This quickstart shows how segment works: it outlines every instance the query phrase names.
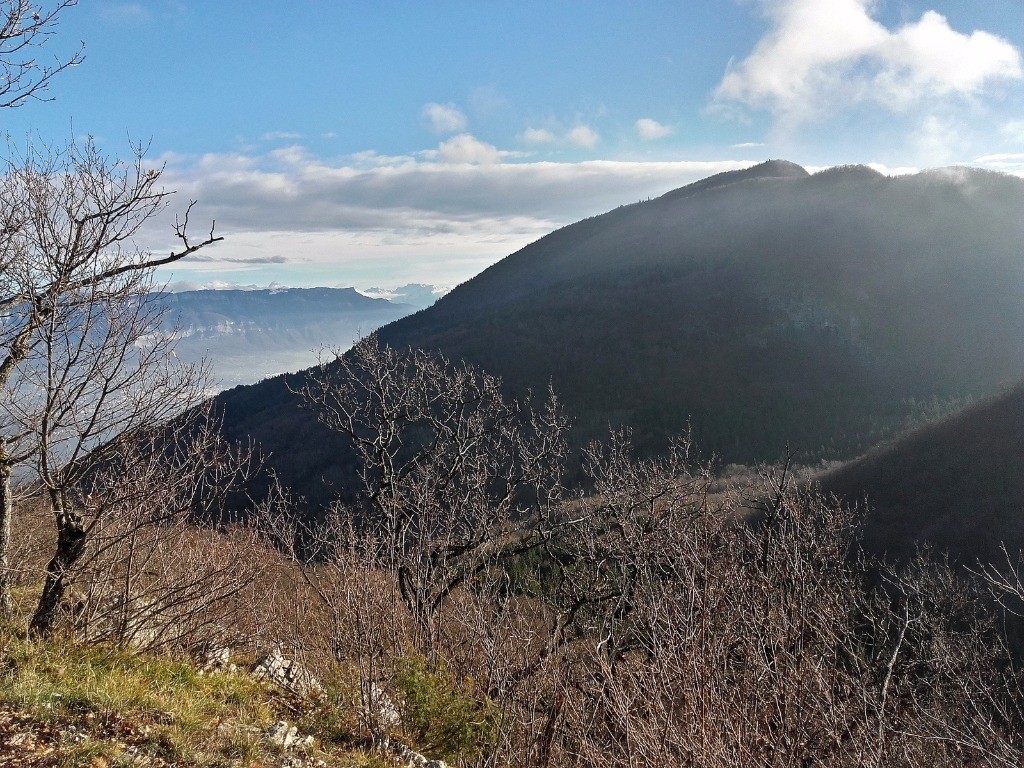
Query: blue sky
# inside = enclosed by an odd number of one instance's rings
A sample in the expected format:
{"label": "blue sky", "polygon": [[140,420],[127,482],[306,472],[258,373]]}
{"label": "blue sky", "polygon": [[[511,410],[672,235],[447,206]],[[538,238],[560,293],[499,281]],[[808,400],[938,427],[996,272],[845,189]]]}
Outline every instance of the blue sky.
{"label": "blue sky", "polygon": [[[67,12],[44,52],[60,56],[84,40],[86,61],[53,82],[48,103],[31,103],[1,116],[15,144],[31,134],[52,142],[91,134],[109,155],[128,155],[129,139],[149,143],[148,159],[164,166],[167,188],[178,190],[176,208],[198,198],[197,217],[214,218],[227,240],[163,277],[187,285],[323,285],[392,286],[407,282],[457,283],[557,226],[672,189],[713,173],[780,156],[813,168],[844,163],[871,163],[891,173],[952,164],[971,164],[1024,175],[1024,1],[1014,0],[902,2],[895,0],[779,0],[420,2],[114,0],[85,0]],[[167,221],[147,233],[147,246],[169,248]]]}

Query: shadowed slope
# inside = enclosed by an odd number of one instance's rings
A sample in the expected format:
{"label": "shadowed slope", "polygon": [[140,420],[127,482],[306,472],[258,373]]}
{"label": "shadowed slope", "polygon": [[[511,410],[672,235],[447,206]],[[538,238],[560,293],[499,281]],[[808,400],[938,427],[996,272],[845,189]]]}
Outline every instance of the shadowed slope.
{"label": "shadowed slope", "polygon": [[999,396],[987,400],[879,446],[864,455],[819,478],[823,489],[856,501],[866,499],[870,509],[866,522],[865,543],[869,549],[902,558],[913,553],[915,542],[926,542],[970,562],[977,558],[993,563],[1003,560],[999,545],[1004,542],[1012,552],[1024,547],[1024,383]]}

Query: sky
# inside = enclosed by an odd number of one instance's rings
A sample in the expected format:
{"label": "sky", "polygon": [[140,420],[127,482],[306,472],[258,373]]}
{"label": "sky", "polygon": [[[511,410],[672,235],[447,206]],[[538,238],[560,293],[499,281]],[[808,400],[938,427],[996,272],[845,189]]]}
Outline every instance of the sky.
{"label": "sky", "polygon": [[[286,3],[257,0],[83,0],[61,14],[59,26],[39,53],[41,59],[71,55],[84,43],[84,62],[54,78],[47,98],[0,114],[11,144],[92,139],[111,157],[130,157],[132,145],[142,143],[179,213],[193,200],[197,234],[213,220],[224,240],[160,276],[180,288],[276,285],[390,287],[412,282],[454,285],[560,226],[665,192],[709,175],[781,157],[813,169],[862,162],[891,174],[962,163],[1024,176],[1024,0],[543,0],[292,0]],[[168,217],[146,230],[143,244],[160,253],[174,246]]]}

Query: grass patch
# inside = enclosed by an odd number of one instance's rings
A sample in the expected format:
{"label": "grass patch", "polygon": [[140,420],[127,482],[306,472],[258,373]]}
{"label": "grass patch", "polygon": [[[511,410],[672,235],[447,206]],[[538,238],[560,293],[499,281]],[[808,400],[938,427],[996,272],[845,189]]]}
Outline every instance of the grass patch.
{"label": "grass patch", "polygon": [[[78,643],[68,638],[32,640],[4,631],[0,635],[0,704],[21,718],[21,731],[32,734],[28,741],[53,748],[54,764],[87,765],[108,763],[129,748],[145,755],[194,765],[215,764],[204,759],[202,755],[227,752],[249,763],[256,759],[260,731],[278,718],[276,693],[246,675],[211,674],[201,676],[189,661],[166,656],[132,653],[108,646]],[[253,734],[246,745],[231,741],[240,733]]]}

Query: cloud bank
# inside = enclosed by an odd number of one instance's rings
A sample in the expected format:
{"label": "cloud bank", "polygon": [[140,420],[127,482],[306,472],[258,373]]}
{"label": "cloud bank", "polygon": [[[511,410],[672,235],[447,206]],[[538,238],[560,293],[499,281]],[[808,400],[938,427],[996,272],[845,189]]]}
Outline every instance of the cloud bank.
{"label": "cloud bank", "polygon": [[[440,149],[408,157],[388,157],[370,151],[334,160],[315,156],[299,145],[260,154],[211,154],[195,157],[168,156],[163,181],[183,199],[200,201],[193,214],[196,220],[216,219],[218,232],[227,238],[186,268],[197,272],[259,270],[264,283],[286,273],[270,269],[277,265],[295,276],[295,285],[303,282],[302,273],[322,272],[303,281],[325,284],[324,269],[337,268],[332,280],[359,284],[386,283],[389,275],[403,282],[457,282],[558,227],[607,210],[656,195],[713,174],[749,166],[752,162],[734,160],[657,162],[591,161],[571,163],[505,160],[509,155],[464,133],[442,143]],[[177,270],[174,279],[189,279]]]}

